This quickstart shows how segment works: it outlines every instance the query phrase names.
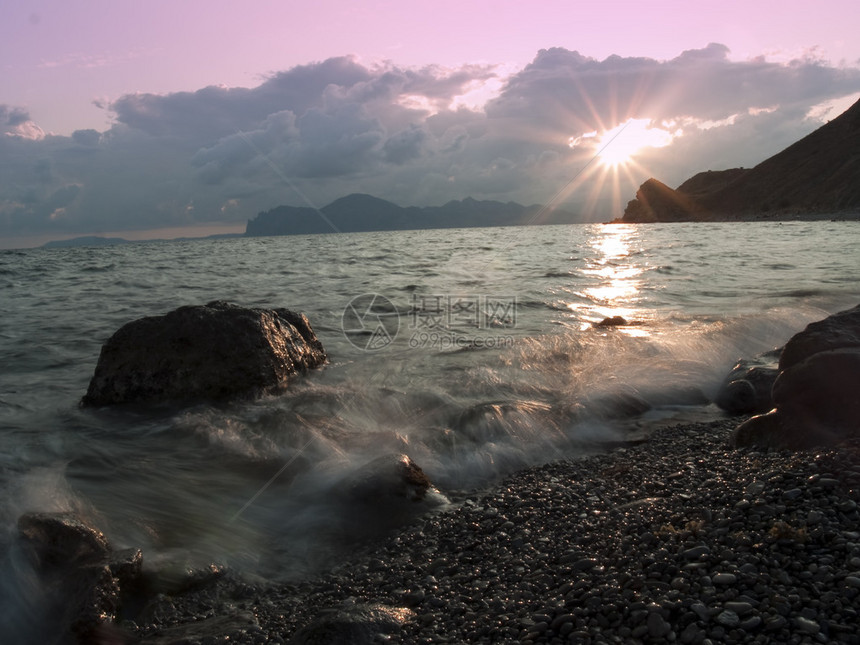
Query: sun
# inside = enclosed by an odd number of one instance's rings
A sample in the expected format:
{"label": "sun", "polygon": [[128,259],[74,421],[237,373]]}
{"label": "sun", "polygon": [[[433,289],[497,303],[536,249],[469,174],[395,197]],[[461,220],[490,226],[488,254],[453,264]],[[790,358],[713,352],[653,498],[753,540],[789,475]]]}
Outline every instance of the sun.
{"label": "sun", "polygon": [[603,165],[614,168],[631,163],[634,157],[644,149],[664,147],[671,143],[675,135],[671,132],[661,127],[652,126],[650,119],[635,119],[631,118],[615,127],[605,131],[596,139],[595,144],[598,158]]}

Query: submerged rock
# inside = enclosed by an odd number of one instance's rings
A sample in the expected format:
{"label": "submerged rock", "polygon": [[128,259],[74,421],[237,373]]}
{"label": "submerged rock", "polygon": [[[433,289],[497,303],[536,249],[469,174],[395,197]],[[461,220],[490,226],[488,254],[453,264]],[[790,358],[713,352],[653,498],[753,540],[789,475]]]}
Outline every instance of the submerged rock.
{"label": "submerged rock", "polygon": [[107,559],[111,551],[110,545],[103,533],[88,525],[72,514],[58,513],[28,513],[20,517],[18,523],[19,535],[26,545],[38,570],[50,570],[60,567],[69,567],[102,562]]}
{"label": "submerged rock", "polygon": [[813,323],[790,339],[783,350],[779,364],[780,371],[772,387],[774,409],[766,414],[755,416],[738,426],[733,434],[732,440],[735,445],[796,449],[832,444],[860,435],[860,349],[860,306]]}
{"label": "submerged rock", "polygon": [[425,513],[438,508],[448,502],[418,465],[408,455],[392,453],[378,457],[364,464],[336,482],[331,490],[330,502],[335,520],[328,526],[330,537],[346,545],[383,535]]}
{"label": "submerged rock", "polygon": [[19,541],[39,577],[45,597],[43,601],[50,609],[51,618],[56,621],[56,630],[69,634],[78,643],[107,642],[119,633],[114,623],[119,616],[124,598],[137,590],[141,578],[142,556],[139,549],[129,549],[115,553],[103,533],[71,514],[61,513],[29,513],[20,517],[18,523]]}
{"label": "submerged rock", "polygon": [[770,411],[773,407],[772,387],[779,373],[778,364],[782,349],[776,349],[751,359],[741,359],[727,375],[716,396],[714,402],[720,408],[732,414],[758,414]]}
{"label": "submerged rock", "polygon": [[422,501],[431,487],[430,480],[419,466],[406,454],[391,454],[379,457],[361,467],[348,478],[344,484],[347,496],[354,502],[374,506],[396,499],[417,502]]}
{"label": "submerged rock", "polygon": [[592,326],[597,328],[608,327],[625,326],[630,323],[623,317],[619,315],[610,317],[606,317],[600,321],[592,324]]}
{"label": "submerged rock", "polygon": [[82,400],[82,405],[103,405],[191,400],[222,400],[242,395],[255,394],[284,387],[289,377],[299,372],[324,364],[328,358],[305,315],[284,309],[267,310],[245,308],[219,301],[202,306],[184,306],[162,316],[146,317],[124,325],[103,345],[95,371],[86,394]]}
{"label": "submerged rock", "polygon": [[408,608],[392,607],[380,604],[356,605],[322,610],[314,621],[297,631],[289,643],[295,645],[367,645],[388,641],[393,636],[397,635],[407,621],[414,620],[416,614]]}

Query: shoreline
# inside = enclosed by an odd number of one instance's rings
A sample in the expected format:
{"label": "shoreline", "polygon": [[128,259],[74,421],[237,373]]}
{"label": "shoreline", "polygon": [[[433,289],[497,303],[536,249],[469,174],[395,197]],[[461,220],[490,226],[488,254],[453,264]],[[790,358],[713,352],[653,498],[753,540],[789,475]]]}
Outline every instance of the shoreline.
{"label": "shoreline", "polygon": [[730,449],[727,437],[742,418],[715,421],[687,423],[656,429],[645,443],[579,459],[560,461],[519,471],[485,491],[471,495],[456,508],[424,517],[356,554],[353,559],[316,578],[292,585],[246,580],[228,573],[208,586],[183,595],[157,597],[136,625],[126,623],[122,630],[137,642],[154,644],[212,642],[264,643],[649,642],[833,642],[860,643],[856,630],[860,606],[860,440],[832,449],[802,452]]}
{"label": "shoreline", "polygon": [[854,210],[832,212],[793,212],[789,213],[779,212],[705,214],[684,219],[648,220],[625,220],[622,216],[604,223],[609,224],[681,224],[689,223],[698,224],[729,223],[770,223],[811,222],[860,222],[860,211]]}

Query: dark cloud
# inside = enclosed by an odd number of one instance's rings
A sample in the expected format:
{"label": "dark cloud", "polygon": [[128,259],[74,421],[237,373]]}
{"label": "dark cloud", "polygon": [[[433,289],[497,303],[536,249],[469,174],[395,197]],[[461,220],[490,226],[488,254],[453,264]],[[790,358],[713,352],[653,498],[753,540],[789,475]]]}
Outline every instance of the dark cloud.
{"label": "dark cloud", "polygon": [[30,120],[28,112],[21,108],[11,107],[4,105],[0,105],[0,124],[9,128],[13,128]]}
{"label": "dark cloud", "polygon": [[97,131],[93,129],[85,129],[83,130],[77,130],[73,132],[71,137],[74,142],[82,146],[91,147],[98,145],[102,135]]}
{"label": "dark cloud", "polygon": [[22,107],[0,106],[0,235],[139,229],[217,221],[240,222],[278,204],[323,204],[350,192],[369,192],[405,205],[430,205],[467,197],[544,203],[570,182],[575,191],[562,196],[569,208],[583,208],[583,217],[606,219],[619,213],[607,212],[606,194],[597,192],[595,147],[569,144],[589,132],[612,128],[630,118],[643,118],[675,135],[668,147],[640,150],[638,163],[621,174],[618,200],[626,201],[649,174],[675,185],[699,170],[754,164],[813,130],[820,122],[806,118],[813,105],[860,91],[860,68],[834,67],[813,57],[780,64],[761,59],[734,61],[724,45],[712,44],[666,61],[613,55],[601,61],[561,48],[542,50],[529,65],[505,80],[498,95],[481,110],[464,108],[457,98],[495,76],[491,66],[402,68],[391,63],[367,66],[345,56],[273,73],[255,88],[208,87],[184,93],[126,95],[103,107],[112,111],[115,125],[105,132],[78,130],[69,137],[45,136]]}
{"label": "dark cloud", "polygon": [[396,164],[401,164],[420,157],[422,153],[423,146],[427,136],[426,132],[421,128],[413,124],[408,128],[395,133],[385,143],[383,147],[384,157],[386,161]]}

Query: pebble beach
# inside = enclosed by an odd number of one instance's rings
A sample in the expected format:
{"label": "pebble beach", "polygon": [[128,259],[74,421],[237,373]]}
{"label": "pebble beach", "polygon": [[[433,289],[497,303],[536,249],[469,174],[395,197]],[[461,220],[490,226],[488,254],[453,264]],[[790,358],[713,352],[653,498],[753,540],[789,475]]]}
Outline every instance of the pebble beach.
{"label": "pebble beach", "polygon": [[194,591],[174,596],[160,595],[134,623],[126,623],[115,637],[145,643],[466,643],[860,643],[860,442],[852,441],[835,448],[800,452],[730,448],[729,438],[738,418],[660,428],[644,443],[585,458],[557,462],[518,472],[490,489],[469,495],[450,509],[426,517],[356,552],[349,560],[318,577],[296,585],[242,579],[227,572]]}

